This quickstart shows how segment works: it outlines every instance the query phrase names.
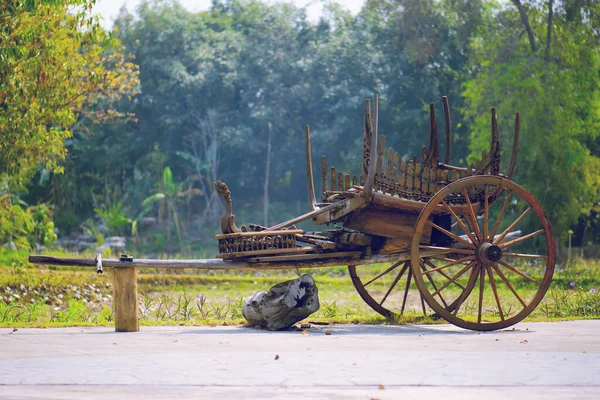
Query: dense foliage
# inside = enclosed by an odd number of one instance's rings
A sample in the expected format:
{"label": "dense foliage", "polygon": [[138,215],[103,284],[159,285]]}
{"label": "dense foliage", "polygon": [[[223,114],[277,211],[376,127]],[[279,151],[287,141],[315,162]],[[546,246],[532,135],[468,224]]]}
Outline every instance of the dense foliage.
{"label": "dense foliage", "polygon": [[[356,17],[334,4],[327,5],[325,14],[317,23],[309,20],[304,9],[288,4],[269,5],[257,0],[215,0],[209,12],[192,13],[174,1],[144,1],[133,14],[123,11],[113,29],[125,49],[115,49],[115,40],[84,16],[89,4],[82,0],[82,13],[67,12],[69,2],[0,0],[8,5],[0,19],[3,43],[20,34],[18,53],[3,50],[1,70],[0,113],[0,171],[12,196],[29,203],[50,203],[61,235],[84,228],[95,236],[93,215],[100,215],[112,234],[132,236],[139,252],[208,252],[223,205],[212,187],[217,178],[229,183],[238,222],[275,223],[306,211],[306,190],[303,126],[311,124],[314,159],[326,154],[330,165],[359,174],[364,99],[374,93],[380,94],[380,131],[404,158],[419,153],[428,136],[428,103],[449,95],[453,125],[452,163],[460,166],[489,145],[489,107],[498,107],[504,159],[510,151],[514,111],[522,112],[521,143],[516,180],[532,191],[548,211],[558,236],[564,240],[569,229],[576,230],[576,240],[600,242],[600,82],[600,7],[592,0],[498,2],[491,0],[369,0]],[[119,100],[117,94],[130,93],[135,83],[135,70],[121,54],[131,54],[139,70],[139,94]],[[134,116],[124,121],[95,120],[91,116]],[[59,26],[65,32],[45,42],[51,26]],[[8,20],[12,6],[28,11]],[[37,174],[24,191],[21,183],[30,178],[38,165]],[[42,58],[31,53],[46,46],[56,53],[40,51]]]}

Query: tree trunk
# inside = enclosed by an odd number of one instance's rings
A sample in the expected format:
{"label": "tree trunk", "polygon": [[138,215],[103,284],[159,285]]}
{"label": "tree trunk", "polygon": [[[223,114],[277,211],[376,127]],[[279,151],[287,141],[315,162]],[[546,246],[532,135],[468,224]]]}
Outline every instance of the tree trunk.
{"label": "tree trunk", "polygon": [[532,53],[536,53],[537,49],[535,42],[535,38],[531,27],[525,10],[520,0],[511,0],[516,6],[518,10],[525,28],[528,35],[531,51]]}

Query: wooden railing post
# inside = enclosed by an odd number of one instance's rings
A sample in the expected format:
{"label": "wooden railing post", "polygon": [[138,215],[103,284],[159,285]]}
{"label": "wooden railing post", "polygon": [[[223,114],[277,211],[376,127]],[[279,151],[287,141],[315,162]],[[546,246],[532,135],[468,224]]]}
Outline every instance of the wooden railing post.
{"label": "wooden railing post", "polygon": [[137,275],[135,267],[118,267],[113,269],[112,273],[113,281],[113,299],[115,326],[115,332],[135,332],[139,331],[138,303],[137,296]]}

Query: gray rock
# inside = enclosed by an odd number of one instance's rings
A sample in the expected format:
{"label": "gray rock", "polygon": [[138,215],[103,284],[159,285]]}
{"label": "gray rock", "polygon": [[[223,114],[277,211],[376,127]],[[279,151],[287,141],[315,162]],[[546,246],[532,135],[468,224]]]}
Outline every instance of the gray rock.
{"label": "gray rock", "polygon": [[295,323],[308,317],[319,309],[318,289],[314,280],[310,275],[306,274],[296,279],[280,283],[274,286],[267,292],[258,292],[243,301],[242,313],[248,322],[253,326],[264,328],[270,330],[281,330],[289,328]]}

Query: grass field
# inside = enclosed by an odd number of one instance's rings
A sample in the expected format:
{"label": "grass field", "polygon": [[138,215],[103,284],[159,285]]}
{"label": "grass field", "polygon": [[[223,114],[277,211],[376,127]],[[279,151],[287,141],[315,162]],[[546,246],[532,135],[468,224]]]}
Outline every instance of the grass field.
{"label": "grass field", "polygon": [[[39,268],[26,263],[26,254],[13,253],[0,254],[0,326],[18,327],[31,326],[112,325],[113,316],[111,307],[112,291],[110,272],[98,276],[93,269],[58,267]],[[275,284],[298,276],[297,270],[234,272],[187,270],[163,270],[143,269],[138,271],[138,285],[141,323],[150,325],[165,324],[244,324],[241,311],[242,299],[262,290],[267,290]],[[409,289],[403,317],[393,321],[387,320],[369,307],[361,298],[353,286],[345,266],[299,271],[313,275],[318,286],[321,309],[308,320],[323,322],[390,323],[438,323],[443,321],[423,316],[421,301],[413,281]],[[529,320],[548,320],[582,318],[600,318],[600,261],[575,260],[570,263],[557,265],[550,289],[542,302],[530,316]],[[400,283],[401,290],[394,290],[384,305],[395,311],[399,310],[402,302],[404,283]],[[388,277],[369,288],[374,298],[381,299],[390,285]],[[468,320],[476,310],[476,305],[469,299],[461,309]],[[528,293],[527,282],[521,284],[512,276],[511,281],[523,293]],[[483,303],[492,313],[495,307],[490,293]],[[373,275],[386,266],[374,265],[364,272]],[[498,288],[501,295],[508,289]],[[477,298],[477,287],[472,295]],[[432,314],[427,306],[427,313]]]}

